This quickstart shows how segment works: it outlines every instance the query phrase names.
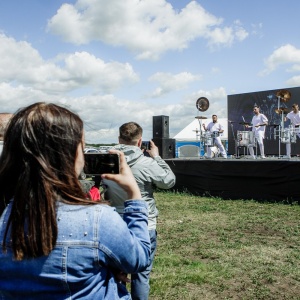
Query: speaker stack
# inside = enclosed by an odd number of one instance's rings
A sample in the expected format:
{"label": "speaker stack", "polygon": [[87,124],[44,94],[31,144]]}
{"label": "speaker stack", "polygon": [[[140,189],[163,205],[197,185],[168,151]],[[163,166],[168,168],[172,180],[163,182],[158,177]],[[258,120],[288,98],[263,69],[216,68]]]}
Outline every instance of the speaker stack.
{"label": "speaker stack", "polygon": [[156,145],[158,147],[160,156],[164,159],[173,158],[175,158],[175,139],[170,139],[169,136],[169,116],[166,116],[163,115],[159,116],[153,116],[153,141]]}

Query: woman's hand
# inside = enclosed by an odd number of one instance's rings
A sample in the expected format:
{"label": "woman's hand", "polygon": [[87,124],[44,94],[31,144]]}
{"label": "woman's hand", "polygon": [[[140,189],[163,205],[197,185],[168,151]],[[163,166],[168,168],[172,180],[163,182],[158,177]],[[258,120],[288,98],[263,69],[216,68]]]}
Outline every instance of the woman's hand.
{"label": "woman's hand", "polygon": [[126,161],[124,153],[120,151],[116,150],[109,150],[109,153],[116,154],[118,154],[120,159],[120,173],[118,174],[102,174],[102,176],[101,177],[115,182],[119,185],[127,192],[128,198],[129,199],[142,199],[140,190],[132,173],[131,170]]}

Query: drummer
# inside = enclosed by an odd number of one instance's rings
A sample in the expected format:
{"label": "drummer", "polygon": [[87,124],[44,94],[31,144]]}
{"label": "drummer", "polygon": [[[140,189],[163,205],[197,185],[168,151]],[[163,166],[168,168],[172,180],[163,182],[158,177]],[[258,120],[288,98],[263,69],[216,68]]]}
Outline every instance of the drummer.
{"label": "drummer", "polygon": [[[223,145],[220,137],[224,131],[224,127],[219,123],[218,124],[218,119],[217,115],[212,115],[212,122],[210,122],[207,126],[203,123],[202,127],[203,125],[204,130],[210,132],[213,141],[213,145],[216,145],[220,151],[220,153],[223,158],[227,158],[227,154]],[[207,156],[210,157],[211,157],[211,148],[207,146]]]}
{"label": "drummer", "polygon": [[[264,114],[260,113],[260,109],[258,105],[254,105],[253,109],[254,115],[252,119],[252,131],[254,132],[254,136],[256,139],[259,145],[261,157],[263,159],[265,159],[264,148],[263,140],[265,135],[265,128],[267,124],[268,126],[268,120],[266,116]],[[251,156],[255,159],[254,151],[253,147],[255,146],[254,144],[250,144],[248,147]],[[246,127],[250,127],[247,124]]]}
{"label": "drummer", "polygon": [[[299,126],[300,124],[300,115],[299,108],[298,104],[293,104],[292,107],[292,111],[287,114],[284,120],[285,121],[287,121],[289,118],[292,127],[295,133],[300,138]],[[286,143],[286,152],[287,158],[291,158],[291,143]]]}

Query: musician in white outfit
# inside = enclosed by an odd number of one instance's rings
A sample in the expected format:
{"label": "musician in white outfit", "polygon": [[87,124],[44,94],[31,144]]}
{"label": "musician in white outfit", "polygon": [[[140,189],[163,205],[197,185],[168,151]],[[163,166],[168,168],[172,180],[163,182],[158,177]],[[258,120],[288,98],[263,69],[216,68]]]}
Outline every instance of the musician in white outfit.
{"label": "musician in white outfit", "polygon": [[[202,125],[205,131],[209,131],[211,133],[213,141],[213,145],[216,145],[220,151],[220,153],[223,158],[227,158],[227,154],[223,145],[220,137],[224,131],[224,129],[222,125],[217,121],[217,115],[212,115],[212,122],[210,122],[207,126],[207,128],[205,124]],[[211,156],[212,158],[211,147],[207,146],[207,155],[210,159]]]}
{"label": "musician in white outfit", "polygon": [[[292,107],[292,111],[287,114],[284,120],[285,121],[287,121],[289,118],[293,131],[292,135],[293,134],[298,134],[296,135],[300,138],[299,126],[300,124],[300,115],[299,108],[298,104],[293,104]],[[291,158],[291,143],[289,142],[290,143],[286,143],[286,152],[287,158]],[[290,133],[291,135],[291,132]]]}
{"label": "musician in white outfit", "polygon": [[[260,113],[260,109],[256,104],[253,109],[254,115],[252,119],[252,130],[254,133],[254,138],[256,139],[260,149],[261,159],[265,159],[264,147],[263,140],[265,136],[265,129],[267,124],[268,126],[268,121],[267,117],[263,114]],[[255,159],[254,151],[253,147],[256,145],[252,144],[249,144],[248,147],[251,157]],[[248,126],[246,125],[246,127],[250,127]]]}

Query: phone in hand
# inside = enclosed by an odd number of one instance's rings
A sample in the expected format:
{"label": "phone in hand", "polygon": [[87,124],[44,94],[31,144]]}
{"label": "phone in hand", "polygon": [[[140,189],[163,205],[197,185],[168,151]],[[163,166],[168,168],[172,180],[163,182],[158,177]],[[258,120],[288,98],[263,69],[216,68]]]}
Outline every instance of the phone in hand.
{"label": "phone in hand", "polygon": [[120,162],[119,155],[114,153],[115,154],[107,153],[85,153],[84,156],[85,160],[84,173],[88,175],[100,175],[106,173],[115,174],[119,174],[120,170]]}
{"label": "phone in hand", "polygon": [[148,150],[150,149],[150,142],[148,141],[142,141],[141,148],[142,149],[145,156],[150,157],[149,153],[145,150]]}

